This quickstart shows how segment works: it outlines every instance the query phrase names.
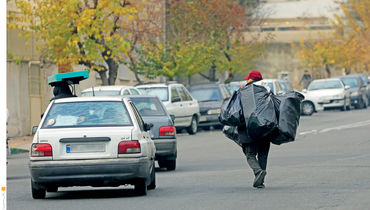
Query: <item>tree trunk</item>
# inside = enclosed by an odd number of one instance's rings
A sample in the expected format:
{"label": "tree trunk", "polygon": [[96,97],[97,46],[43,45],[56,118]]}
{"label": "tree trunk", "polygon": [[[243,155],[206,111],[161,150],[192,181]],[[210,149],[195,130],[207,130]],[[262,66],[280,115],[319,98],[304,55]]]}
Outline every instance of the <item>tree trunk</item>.
{"label": "tree trunk", "polygon": [[325,64],[325,69],[327,73],[329,79],[331,76],[331,71],[328,64]]}
{"label": "tree trunk", "polygon": [[215,82],[213,81],[217,81],[216,78],[216,69],[215,60],[214,62],[213,60],[212,65],[210,69],[210,81]]}
{"label": "tree trunk", "polygon": [[106,75],[106,71],[97,71],[99,74],[102,81],[102,85],[104,86],[109,85],[108,79]]}
{"label": "tree trunk", "polygon": [[117,79],[118,69],[118,63],[113,60],[114,59],[109,59],[107,62],[109,71],[108,74],[109,74],[108,83],[110,85],[115,85],[116,77]]}
{"label": "tree trunk", "polygon": [[129,54],[128,57],[129,57],[132,68],[131,69],[134,73],[135,77],[139,84],[142,84],[143,83],[139,77],[139,75],[137,71],[137,67],[135,62],[132,56]]}
{"label": "tree trunk", "polygon": [[350,69],[346,67],[345,68],[345,74],[348,75],[351,73],[351,69]]}

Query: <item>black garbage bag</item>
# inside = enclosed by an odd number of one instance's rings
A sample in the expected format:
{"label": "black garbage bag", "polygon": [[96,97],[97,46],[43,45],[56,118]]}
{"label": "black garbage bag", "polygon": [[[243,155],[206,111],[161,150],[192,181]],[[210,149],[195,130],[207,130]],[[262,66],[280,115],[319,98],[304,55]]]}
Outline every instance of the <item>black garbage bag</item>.
{"label": "black garbage bag", "polygon": [[262,140],[269,135],[276,129],[278,125],[278,121],[276,115],[275,106],[270,96],[270,94],[265,87],[258,85],[252,84],[240,89],[241,97],[241,103],[247,129],[246,129],[248,136],[250,136],[253,141],[257,141]]}
{"label": "black garbage bag", "polygon": [[223,103],[221,107],[221,112],[219,116],[219,120],[222,124],[232,126],[241,126],[245,124],[243,116],[243,113],[240,98],[240,90],[236,90],[233,94],[231,98]]}
{"label": "black garbage bag", "polygon": [[270,136],[270,141],[275,144],[279,145],[285,143],[290,142],[295,140],[296,132],[299,124],[300,114],[300,110],[301,102],[304,98],[304,96],[297,92],[293,91],[286,94],[277,96],[275,95],[271,95],[272,101],[274,102],[278,119],[278,127]]}
{"label": "black garbage bag", "polygon": [[232,140],[237,144],[242,147],[242,143],[240,141],[238,131],[236,126],[231,126],[225,125],[223,128],[222,132],[226,135],[225,136]]}

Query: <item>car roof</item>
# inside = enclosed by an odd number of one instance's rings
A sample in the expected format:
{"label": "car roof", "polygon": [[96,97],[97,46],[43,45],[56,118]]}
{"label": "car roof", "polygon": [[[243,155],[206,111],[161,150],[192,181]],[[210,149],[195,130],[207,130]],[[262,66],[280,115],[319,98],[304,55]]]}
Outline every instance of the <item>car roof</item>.
{"label": "car roof", "polygon": [[116,96],[97,96],[79,97],[71,97],[56,99],[55,98],[54,103],[59,103],[72,102],[76,102],[93,101],[122,101],[123,98],[129,98],[126,96],[118,95]]}
{"label": "car roof", "polygon": [[127,97],[132,98],[157,98],[159,100],[157,96],[151,95],[130,95]]}
{"label": "car roof", "polygon": [[326,79],[316,79],[311,82],[318,81],[342,81],[338,78],[328,78]]}
{"label": "car roof", "polygon": [[217,83],[202,83],[200,84],[196,84],[189,86],[189,89],[197,89],[211,87],[218,87],[223,84]]}
{"label": "car roof", "polygon": [[137,88],[144,88],[159,87],[166,87],[166,88],[170,86],[183,86],[182,84],[178,83],[157,83],[153,84],[145,84],[134,86]]}
{"label": "car roof", "polygon": [[[94,91],[119,91],[126,88],[134,88],[135,90],[135,87],[131,86],[125,86],[119,85],[121,86],[99,86],[93,87],[94,89]],[[92,91],[92,87],[90,88],[88,88],[80,92],[87,92]]]}

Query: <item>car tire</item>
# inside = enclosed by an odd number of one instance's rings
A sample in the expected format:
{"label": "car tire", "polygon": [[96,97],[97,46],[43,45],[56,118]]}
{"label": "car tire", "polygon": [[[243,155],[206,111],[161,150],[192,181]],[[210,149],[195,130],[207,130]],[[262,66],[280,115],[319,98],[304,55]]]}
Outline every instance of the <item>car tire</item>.
{"label": "car tire", "polygon": [[148,195],[147,194],[147,190],[146,181],[145,179],[141,179],[139,180],[135,183],[134,188],[135,195],[142,196]]}
{"label": "car tire", "polygon": [[187,132],[191,135],[193,135],[197,133],[198,126],[198,122],[196,117],[194,116],[193,115],[190,126],[188,127],[187,128]]}
{"label": "car tire", "polygon": [[311,116],[313,114],[314,110],[314,104],[313,106],[312,102],[308,101],[306,101],[302,103],[302,114],[304,115]]}
{"label": "car tire", "polygon": [[147,186],[147,190],[152,190],[156,188],[156,178],[155,169],[155,165],[153,164],[151,175],[150,178],[151,176],[151,183]]}
{"label": "car tire", "polygon": [[171,171],[176,169],[176,160],[167,160],[166,163],[166,167],[168,171]]}
{"label": "car tire", "polygon": [[46,195],[46,189],[42,186],[41,186],[36,183],[32,181],[31,180],[32,196],[35,199],[44,199]]}

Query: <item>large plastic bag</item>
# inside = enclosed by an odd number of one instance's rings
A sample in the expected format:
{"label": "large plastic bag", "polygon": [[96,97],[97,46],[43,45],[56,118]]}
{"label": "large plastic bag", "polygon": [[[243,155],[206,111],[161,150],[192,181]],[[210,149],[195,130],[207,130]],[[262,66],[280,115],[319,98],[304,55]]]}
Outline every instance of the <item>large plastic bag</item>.
{"label": "large plastic bag", "polygon": [[276,115],[274,104],[270,96],[270,94],[265,87],[258,85],[252,84],[240,89],[241,97],[241,103],[246,124],[247,130],[246,128],[247,133],[252,139],[253,141],[257,141],[262,140],[276,129],[278,125],[278,121]]}
{"label": "large plastic bag", "polygon": [[238,131],[236,126],[231,126],[225,125],[223,128],[222,132],[227,136],[225,137],[227,137],[232,140],[240,146],[242,147],[242,143],[240,141]]}
{"label": "large plastic bag", "polygon": [[304,96],[297,92],[293,91],[286,94],[277,96],[275,95],[271,95],[272,101],[274,102],[278,119],[278,127],[270,136],[270,141],[275,144],[279,145],[283,143],[294,141],[299,123],[300,115],[300,110],[301,102],[304,98]]}
{"label": "large plastic bag", "polygon": [[222,124],[232,126],[240,126],[245,124],[243,116],[242,105],[241,107],[240,96],[240,91],[238,90],[233,93],[233,94],[231,98],[223,103],[221,107],[221,112],[219,116],[219,120]]}

